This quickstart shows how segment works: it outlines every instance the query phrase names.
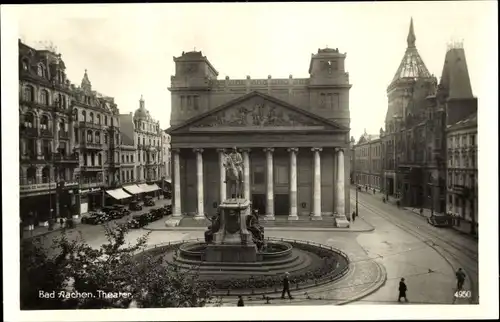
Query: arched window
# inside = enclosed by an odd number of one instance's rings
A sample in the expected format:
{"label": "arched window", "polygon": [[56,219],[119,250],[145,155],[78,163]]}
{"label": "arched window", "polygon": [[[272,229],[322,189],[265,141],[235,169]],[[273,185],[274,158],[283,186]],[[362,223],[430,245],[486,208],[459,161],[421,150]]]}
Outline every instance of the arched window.
{"label": "arched window", "polygon": [[28,60],[24,59],[22,61],[22,70],[27,71],[28,71],[29,67],[28,68],[29,64]]}
{"label": "arched window", "polygon": [[108,123],[108,119],[106,115],[104,117],[104,125],[106,125],[107,127]]}
{"label": "arched window", "polygon": [[49,183],[50,181],[50,168],[47,166],[42,169],[42,183]]}
{"label": "arched window", "polygon": [[86,112],[85,110],[82,110],[82,115],[84,123],[85,122],[87,121]]}
{"label": "arched window", "polygon": [[31,85],[27,85],[24,89],[23,97],[25,101],[29,101],[30,102],[34,101],[34,89]]}
{"label": "arched window", "polygon": [[142,144],[145,145],[145,138],[143,136],[143,140]]}
{"label": "arched window", "polygon": [[99,114],[97,114],[97,124],[101,124],[101,115]]}
{"label": "arched window", "polygon": [[63,106],[63,101],[62,97],[63,97],[59,92],[57,95],[56,93],[56,97],[55,100],[54,105],[60,108],[64,107]]}
{"label": "arched window", "polygon": [[95,141],[96,143],[100,143],[100,132],[96,131],[98,132],[95,132]]}
{"label": "arched window", "polygon": [[102,165],[102,156],[99,152],[98,157],[98,165]]}
{"label": "arched window", "polygon": [[40,128],[44,130],[47,130],[49,127],[49,119],[47,115],[42,115],[42,116],[40,120]]}
{"label": "arched window", "polygon": [[28,112],[28,113],[24,115],[24,126],[27,128],[33,128],[34,126],[34,116],[33,114]]}
{"label": "arched window", "polygon": [[48,93],[45,89],[41,90],[40,95],[40,103],[45,105],[49,105],[49,98]]}
{"label": "arched window", "polygon": [[93,131],[89,130],[87,132],[87,142],[89,143],[93,142],[93,137],[92,132]]}
{"label": "arched window", "polygon": [[40,63],[38,66],[37,72],[38,76],[43,77],[45,77],[46,73],[45,72],[46,70],[44,65]]}
{"label": "arched window", "polygon": [[89,114],[89,121],[90,123],[94,123],[94,115],[91,111]]}
{"label": "arched window", "polygon": [[27,178],[28,184],[35,184],[36,182],[36,169],[35,167],[31,167],[27,169]]}
{"label": "arched window", "polygon": [[61,119],[59,123],[59,131],[65,132],[66,131],[65,126],[65,120],[63,119]]}

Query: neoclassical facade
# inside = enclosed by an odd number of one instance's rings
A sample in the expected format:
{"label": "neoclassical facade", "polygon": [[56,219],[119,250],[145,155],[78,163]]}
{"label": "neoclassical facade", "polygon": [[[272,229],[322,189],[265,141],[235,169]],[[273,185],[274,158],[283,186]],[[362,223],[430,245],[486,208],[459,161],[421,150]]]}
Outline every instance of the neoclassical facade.
{"label": "neoclassical facade", "polygon": [[315,221],[336,213],[345,214],[349,219],[349,128],[350,120],[348,98],[350,86],[348,76],[344,69],[345,54],[339,53],[338,49],[320,49],[317,54],[312,55],[309,70],[310,77],[303,79],[274,79],[270,76],[266,79],[231,79],[217,80],[218,73],[208,60],[199,52],[190,52],[173,59],[176,63],[176,72],[170,88],[172,100],[171,127],[166,133],[171,134],[174,216],[191,213],[198,217],[215,214],[218,203],[231,196],[228,190],[221,156],[223,151],[237,147],[242,154],[244,162],[244,197],[252,202],[253,208],[270,220],[278,216],[288,216],[288,220],[295,220],[302,216],[311,216]]}

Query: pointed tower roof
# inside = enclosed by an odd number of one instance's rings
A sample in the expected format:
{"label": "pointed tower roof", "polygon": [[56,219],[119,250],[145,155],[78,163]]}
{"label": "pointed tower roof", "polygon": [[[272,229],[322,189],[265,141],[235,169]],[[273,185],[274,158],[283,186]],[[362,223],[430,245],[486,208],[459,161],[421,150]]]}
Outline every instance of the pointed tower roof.
{"label": "pointed tower roof", "polygon": [[444,87],[448,92],[448,97],[456,99],[459,98],[474,98],[473,94],[464,50],[462,44],[454,44],[448,48],[446,55],[442,73],[440,85]]}
{"label": "pointed tower roof", "polygon": [[85,72],[81,82],[81,87],[85,90],[91,91],[91,83],[88,77],[87,70],[86,68],[85,71]]}
{"label": "pointed tower roof", "polygon": [[418,52],[415,44],[416,40],[413,23],[413,19],[411,19],[410,24],[409,32],[407,38],[407,48],[403,58],[397,71],[391,83],[392,84],[400,79],[409,78],[430,78],[431,76],[428,70]]}

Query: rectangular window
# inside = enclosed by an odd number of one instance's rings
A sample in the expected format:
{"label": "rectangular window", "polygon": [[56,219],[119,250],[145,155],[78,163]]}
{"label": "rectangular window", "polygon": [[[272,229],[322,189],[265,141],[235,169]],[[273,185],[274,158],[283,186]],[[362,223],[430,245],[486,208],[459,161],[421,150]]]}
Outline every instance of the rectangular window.
{"label": "rectangular window", "polygon": [[131,155],[131,163],[135,162],[134,161],[134,155]]}
{"label": "rectangular window", "polygon": [[288,173],[287,168],[288,167],[284,166],[277,165],[274,170],[275,176],[274,181],[275,179],[275,184],[280,185],[287,185],[288,183]]}
{"label": "rectangular window", "polygon": [[265,178],[266,176],[264,167],[256,167],[253,173],[253,183],[256,184],[264,184],[265,182]]}
{"label": "rectangular window", "polygon": [[193,108],[195,109],[193,110],[198,110],[199,106],[199,96],[195,96],[193,97],[194,103],[193,101],[194,105]]}
{"label": "rectangular window", "polygon": [[470,137],[470,146],[475,146],[475,136],[473,133]]}

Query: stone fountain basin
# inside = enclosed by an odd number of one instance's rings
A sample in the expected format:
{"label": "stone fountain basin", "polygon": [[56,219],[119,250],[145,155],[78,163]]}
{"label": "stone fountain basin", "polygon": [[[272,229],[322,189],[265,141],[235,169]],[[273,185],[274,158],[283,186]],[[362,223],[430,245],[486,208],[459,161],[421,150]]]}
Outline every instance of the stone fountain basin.
{"label": "stone fountain basin", "polygon": [[[256,263],[236,263],[232,262],[231,265],[249,265],[262,262],[268,262],[274,259],[284,259],[292,254],[292,245],[288,243],[280,241],[267,241],[267,249],[264,251],[256,253],[259,259]],[[204,255],[207,245],[206,243],[202,242],[195,242],[193,243],[187,243],[180,245],[179,249],[180,257],[186,259],[202,261],[203,264],[210,264],[210,262],[204,261]],[[220,265],[225,263],[217,262]]]}

